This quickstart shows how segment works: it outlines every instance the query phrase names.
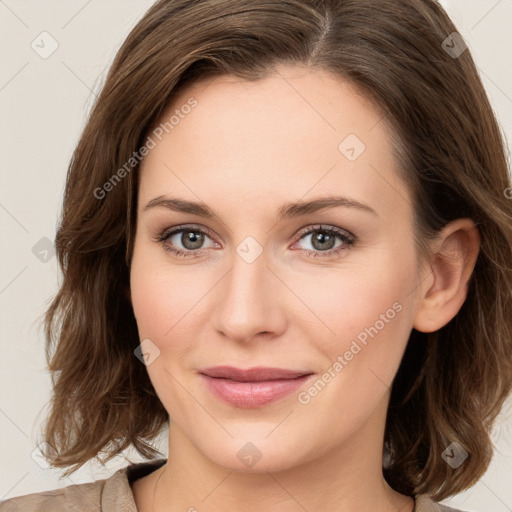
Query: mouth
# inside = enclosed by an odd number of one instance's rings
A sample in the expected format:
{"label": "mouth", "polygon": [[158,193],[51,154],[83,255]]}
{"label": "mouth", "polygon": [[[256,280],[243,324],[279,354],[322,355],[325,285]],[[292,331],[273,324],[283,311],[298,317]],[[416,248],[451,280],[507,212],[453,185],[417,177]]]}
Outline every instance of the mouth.
{"label": "mouth", "polygon": [[312,377],[313,373],[309,371],[297,371],[288,369],[259,367],[243,369],[226,366],[220,366],[202,369],[199,373],[212,394],[223,401],[236,407],[245,408],[251,408],[260,407],[285,397],[297,390],[308,380]]}

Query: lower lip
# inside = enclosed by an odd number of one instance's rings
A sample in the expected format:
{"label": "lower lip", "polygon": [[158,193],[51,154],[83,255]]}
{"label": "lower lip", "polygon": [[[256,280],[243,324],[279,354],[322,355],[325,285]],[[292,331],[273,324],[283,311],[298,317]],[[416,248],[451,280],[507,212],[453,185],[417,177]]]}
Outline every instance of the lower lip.
{"label": "lower lip", "polygon": [[250,382],[239,382],[228,379],[211,377],[201,374],[211,392],[223,401],[240,408],[254,408],[268,404],[286,396],[298,390],[307,380],[313,376],[312,374],[292,379],[287,379],[270,381]]}

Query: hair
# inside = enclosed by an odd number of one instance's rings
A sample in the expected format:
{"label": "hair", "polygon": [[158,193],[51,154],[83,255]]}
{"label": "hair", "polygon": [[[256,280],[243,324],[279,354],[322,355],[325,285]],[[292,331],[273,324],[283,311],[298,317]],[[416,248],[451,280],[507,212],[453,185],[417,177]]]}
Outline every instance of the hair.
{"label": "hair", "polygon": [[[512,204],[506,193],[511,185],[505,154],[505,142],[469,50],[456,57],[446,51],[442,43],[457,30],[441,6],[433,0],[193,0],[158,0],[135,26],[117,52],[76,147],[69,165],[55,245],[64,280],[44,316],[47,358],[53,386],[51,410],[44,427],[45,441],[55,450],[49,464],[73,472],[102,452],[109,460],[131,445],[147,459],[160,453],[150,444],[170,420],[150,381],[145,365],[133,354],[140,342],[129,294],[129,277],[135,229],[139,162],[113,180],[113,170],[123,168],[141,146],[177,92],[198,79],[227,75],[254,82],[270,75],[280,63],[328,71],[354,85],[380,108],[400,143],[398,171],[411,192],[418,254],[428,255],[428,244],[450,221],[467,216],[475,222],[481,236],[480,252],[470,279],[467,298],[456,316],[437,332],[423,333],[413,329],[392,387],[384,438],[391,462],[383,467],[384,479],[397,491],[411,496],[427,493],[440,500],[470,487],[486,472],[494,452],[490,431],[512,387]],[[440,455],[454,441],[470,455],[458,469],[451,468]]]}

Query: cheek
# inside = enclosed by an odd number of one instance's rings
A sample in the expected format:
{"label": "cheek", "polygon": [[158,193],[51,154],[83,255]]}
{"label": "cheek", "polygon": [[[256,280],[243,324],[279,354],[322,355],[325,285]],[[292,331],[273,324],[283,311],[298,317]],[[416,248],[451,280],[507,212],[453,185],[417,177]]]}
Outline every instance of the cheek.
{"label": "cheek", "polygon": [[370,365],[392,369],[397,368],[410,332],[412,299],[416,272],[414,252],[406,249],[401,255],[391,250],[349,269],[339,269],[327,274],[318,273],[318,279],[310,279],[304,280],[298,294],[307,298],[308,308],[314,313],[317,332],[314,338],[318,349],[333,363],[345,354],[349,366]]}
{"label": "cheek", "polygon": [[300,403],[328,412],[330,421],[339,427],[334,435],[342,437],[348,435],[363,424],[376,408],[390,388],[400,364],[411,329],[413,307],[411,290],[415,275],[415,261],[412,253],[395,258],[390,250],[388,255],[381,254],[381,258],[373,258],[374,265],[365,265],[340,274],[339,278],[317,282],[316,293],[310,295],[312,307],[323,322],[315,322],[316,332],[311,325],[307,328],[315,348],[323,357],[316,359],[322,362],[317,371],[320,377],[298,397]]}
{"label": "cheek", "polygon": [[209,285],[207,280],[202,278],[197,270],[192,270],[192,266],[175,266],[169,265],[165,254],[160,254],[151,247],[146,247],[141,244],[140,248],[135,247],[130,274],[130,284],[133,310],[137,323],[139,334],[141,340],[148,338],[162,350],[178,352],[186,351],[186,347],[180,345],[180,340],[188,340],[193,333],[194,321],[201,309],[201,299],[207,293]]}
{"label": "cheek", "polygon": [[[139,330],[140,336],[160,338],[165,331],[170,328],[171,316],[168,311],[172,311],[174,294],[163,293],[162,281],[151,264],[145,264],[143,258],[138,259],[134,258],[131,271],[131,291],[133,308]],[[167,310],[167,316],[163,313]]]}

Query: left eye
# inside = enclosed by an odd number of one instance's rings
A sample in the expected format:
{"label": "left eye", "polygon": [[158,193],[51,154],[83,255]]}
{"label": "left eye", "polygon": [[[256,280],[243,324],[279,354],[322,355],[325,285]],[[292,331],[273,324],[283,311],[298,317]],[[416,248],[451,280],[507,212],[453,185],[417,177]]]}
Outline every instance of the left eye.
{"label": "left eye", "polygon": [[[337,229],[319,226],[302,234],[299,241],[305,240],[310,236],[310,244],[312,248],[303,249],[310,252],[312,250],[328,254],[337,253],[341,250],[347,249],[354,241],[354,237],[336,228]],[[336,239],[342,241],[336,246]]]}

